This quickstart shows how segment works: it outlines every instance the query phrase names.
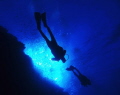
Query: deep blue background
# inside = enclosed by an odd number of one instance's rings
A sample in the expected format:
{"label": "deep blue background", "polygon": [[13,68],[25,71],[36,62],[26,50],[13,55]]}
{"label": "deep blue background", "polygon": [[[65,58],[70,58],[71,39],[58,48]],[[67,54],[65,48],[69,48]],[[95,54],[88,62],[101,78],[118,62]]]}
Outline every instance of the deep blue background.
{"label": "deep blue background", "polygon": [[[25,46],[24,52],[31,58],[35,72],[37,72],[40,77],[47,78],[47,82],[50,78],[50,82],[53,78],[53,83],[63,88],[67,92],[71,95],[120,95],[120,37],[120,0],[16,0],[0,0],[0,25],[8,29],[8,32],[16,37],[17,37],[18,41],[22,42]],[[47,12],[47,20],[48,24],[53,32],[59,44],[64,47],[69,55],[69,59],[64,65],[62,62],[54,63],[47,59],[52,56],[43,39],[37,30],[35,21],[34,16],[35,11],[42,12],[40,13]],[[68,72],[64,70],[68,66],[73,65],[79,69],[81,73],[88,77],[91,81],[92,85],[85,87],[81,85],[78,79],[74,76],[72,72]],[[40,68],[36,63],[41,62],[43,64]],[[56,83],[53,76],[56,75],[58,79]],[[43,31],[48,35],[46,30],[42,27]],[[53,73],[48,73],[51,67]],[[41,52],[41,55],[36,53]],[[45,70],[44,68],[45,65]],[[52,95],[54,94],[49,94]]]}

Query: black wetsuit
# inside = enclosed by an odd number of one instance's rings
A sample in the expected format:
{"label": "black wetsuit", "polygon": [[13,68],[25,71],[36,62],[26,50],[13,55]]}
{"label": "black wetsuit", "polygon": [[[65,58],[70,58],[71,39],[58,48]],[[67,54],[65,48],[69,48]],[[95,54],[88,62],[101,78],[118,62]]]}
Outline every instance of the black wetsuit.
{"label": "black wetsuit", "polygon": [[50,35],[51,39],[51,41],[46,37],[42,31],[43,30],[39,30],[39,31],[45,40],[52,53],[57,61],[58,61],[62,58],[60,57],[64,57],[63,48],[58,45],[49,27],[48,26],[46,27]]}
{"label": "black wetsuit", "polygon": [[[64,63],[66,60],[64,57],[64,56],[66,52],[66,50],[62,50],[64,49],[58,45],[55,39],[53,34],[52,33],[52,32],[48,26],[46,22],[46,14],[44,13],[43,12],[42,17],[40,13],[36,12],[33,14],[35,14],[36,24],[37,22],[37,27],[40,33],[45,40],[47,44],[55,58],[51,58],[54,60],[59,61],[61,59]],[[41,28],[41,17],[44,25],[47,29],[50,35],[51,38],[51,42],[42,31]]]}

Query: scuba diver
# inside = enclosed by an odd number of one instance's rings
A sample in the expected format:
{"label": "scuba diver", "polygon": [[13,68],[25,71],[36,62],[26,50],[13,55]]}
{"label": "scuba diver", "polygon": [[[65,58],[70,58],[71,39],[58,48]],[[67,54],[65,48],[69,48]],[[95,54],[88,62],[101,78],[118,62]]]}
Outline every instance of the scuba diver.
{"label": "scuba diver", "polygon": [[[74,74],[80,81],[82,86],[83,85],[83,86],[91,85],[91,81],[85,76],[80,73],[80,71],[76,68],[74,66],[71,65],[69,68],[66,68],[67,71],[72,71]],[[74,71],[75,70],[77,71],[77,73]],[[77,74],[78,73],[78,74]]]}
{"label": "scuba diver", "polygon": [[[37,28],[42,36],[45,40],[47,44],[55,58],[52,58],[53,61],[57,61],[62,60],[63,63],[67,62],[66,61],[65,57],[64,57],[66,53],[66,49],[65,51],[61,46],[58,45],[54,36],[52,33],[52,32],[48,26],[46,20],[46,13],[40,14],[39,12],[35,12],[34,14],[37,25]],[[41,19],[45,28],[46,27],[50,35],[51,39],[51,42],[42,31],[41,28]]]}

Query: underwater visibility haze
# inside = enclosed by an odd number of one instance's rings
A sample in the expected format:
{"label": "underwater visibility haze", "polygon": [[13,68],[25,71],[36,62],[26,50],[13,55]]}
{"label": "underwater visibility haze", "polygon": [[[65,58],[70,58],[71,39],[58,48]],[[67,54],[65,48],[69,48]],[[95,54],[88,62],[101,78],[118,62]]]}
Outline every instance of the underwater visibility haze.
{"label": "underwater visibility haze", "polygon": [[[1,47],[0,45],[1,57],[0,61],[1,67],[1,81],[2,85],[1,86],[3,90],[0,95],[13,95],[120,95],[120,39],[120,0],[16,0],[0,0],[0,39]],[[46,19],[48,27],[50,28],[57,42],[66,52],[65,58],[66,62],[60,61],[54,61],[50,59],[54,57],[46,42],[38,29],[34,14],[35,12],[46,13]],[[41,28],[42,32],[46,35],[48,39],[51,39],[50,35],[47,29],[41,20]]]}

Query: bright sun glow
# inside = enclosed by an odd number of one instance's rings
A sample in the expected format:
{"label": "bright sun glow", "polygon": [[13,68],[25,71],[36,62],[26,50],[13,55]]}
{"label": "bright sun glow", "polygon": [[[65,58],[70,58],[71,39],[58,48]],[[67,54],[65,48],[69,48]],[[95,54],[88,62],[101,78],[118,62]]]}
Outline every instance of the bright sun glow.
{"label": "bright sun glow", "polygon": [[29,55],[32,59],[34,66],[34,67],[42,76],[47,78],[54,82],[56,84],[60,86],[60,87],[64,87],[66,83],[65,83],[68,78],[68,75],[66,70],[65,69],[65,63],[62,63],[62,61],[56,62],[57,61],[53,61],[50,59],[54,57],[53,56],[51,52],[45,43],[44,41],[43,43],[41,42],[39,43],[34,43],[34,45],[33,45],[26,43],[26,49],[24,50],[25,54]]}

